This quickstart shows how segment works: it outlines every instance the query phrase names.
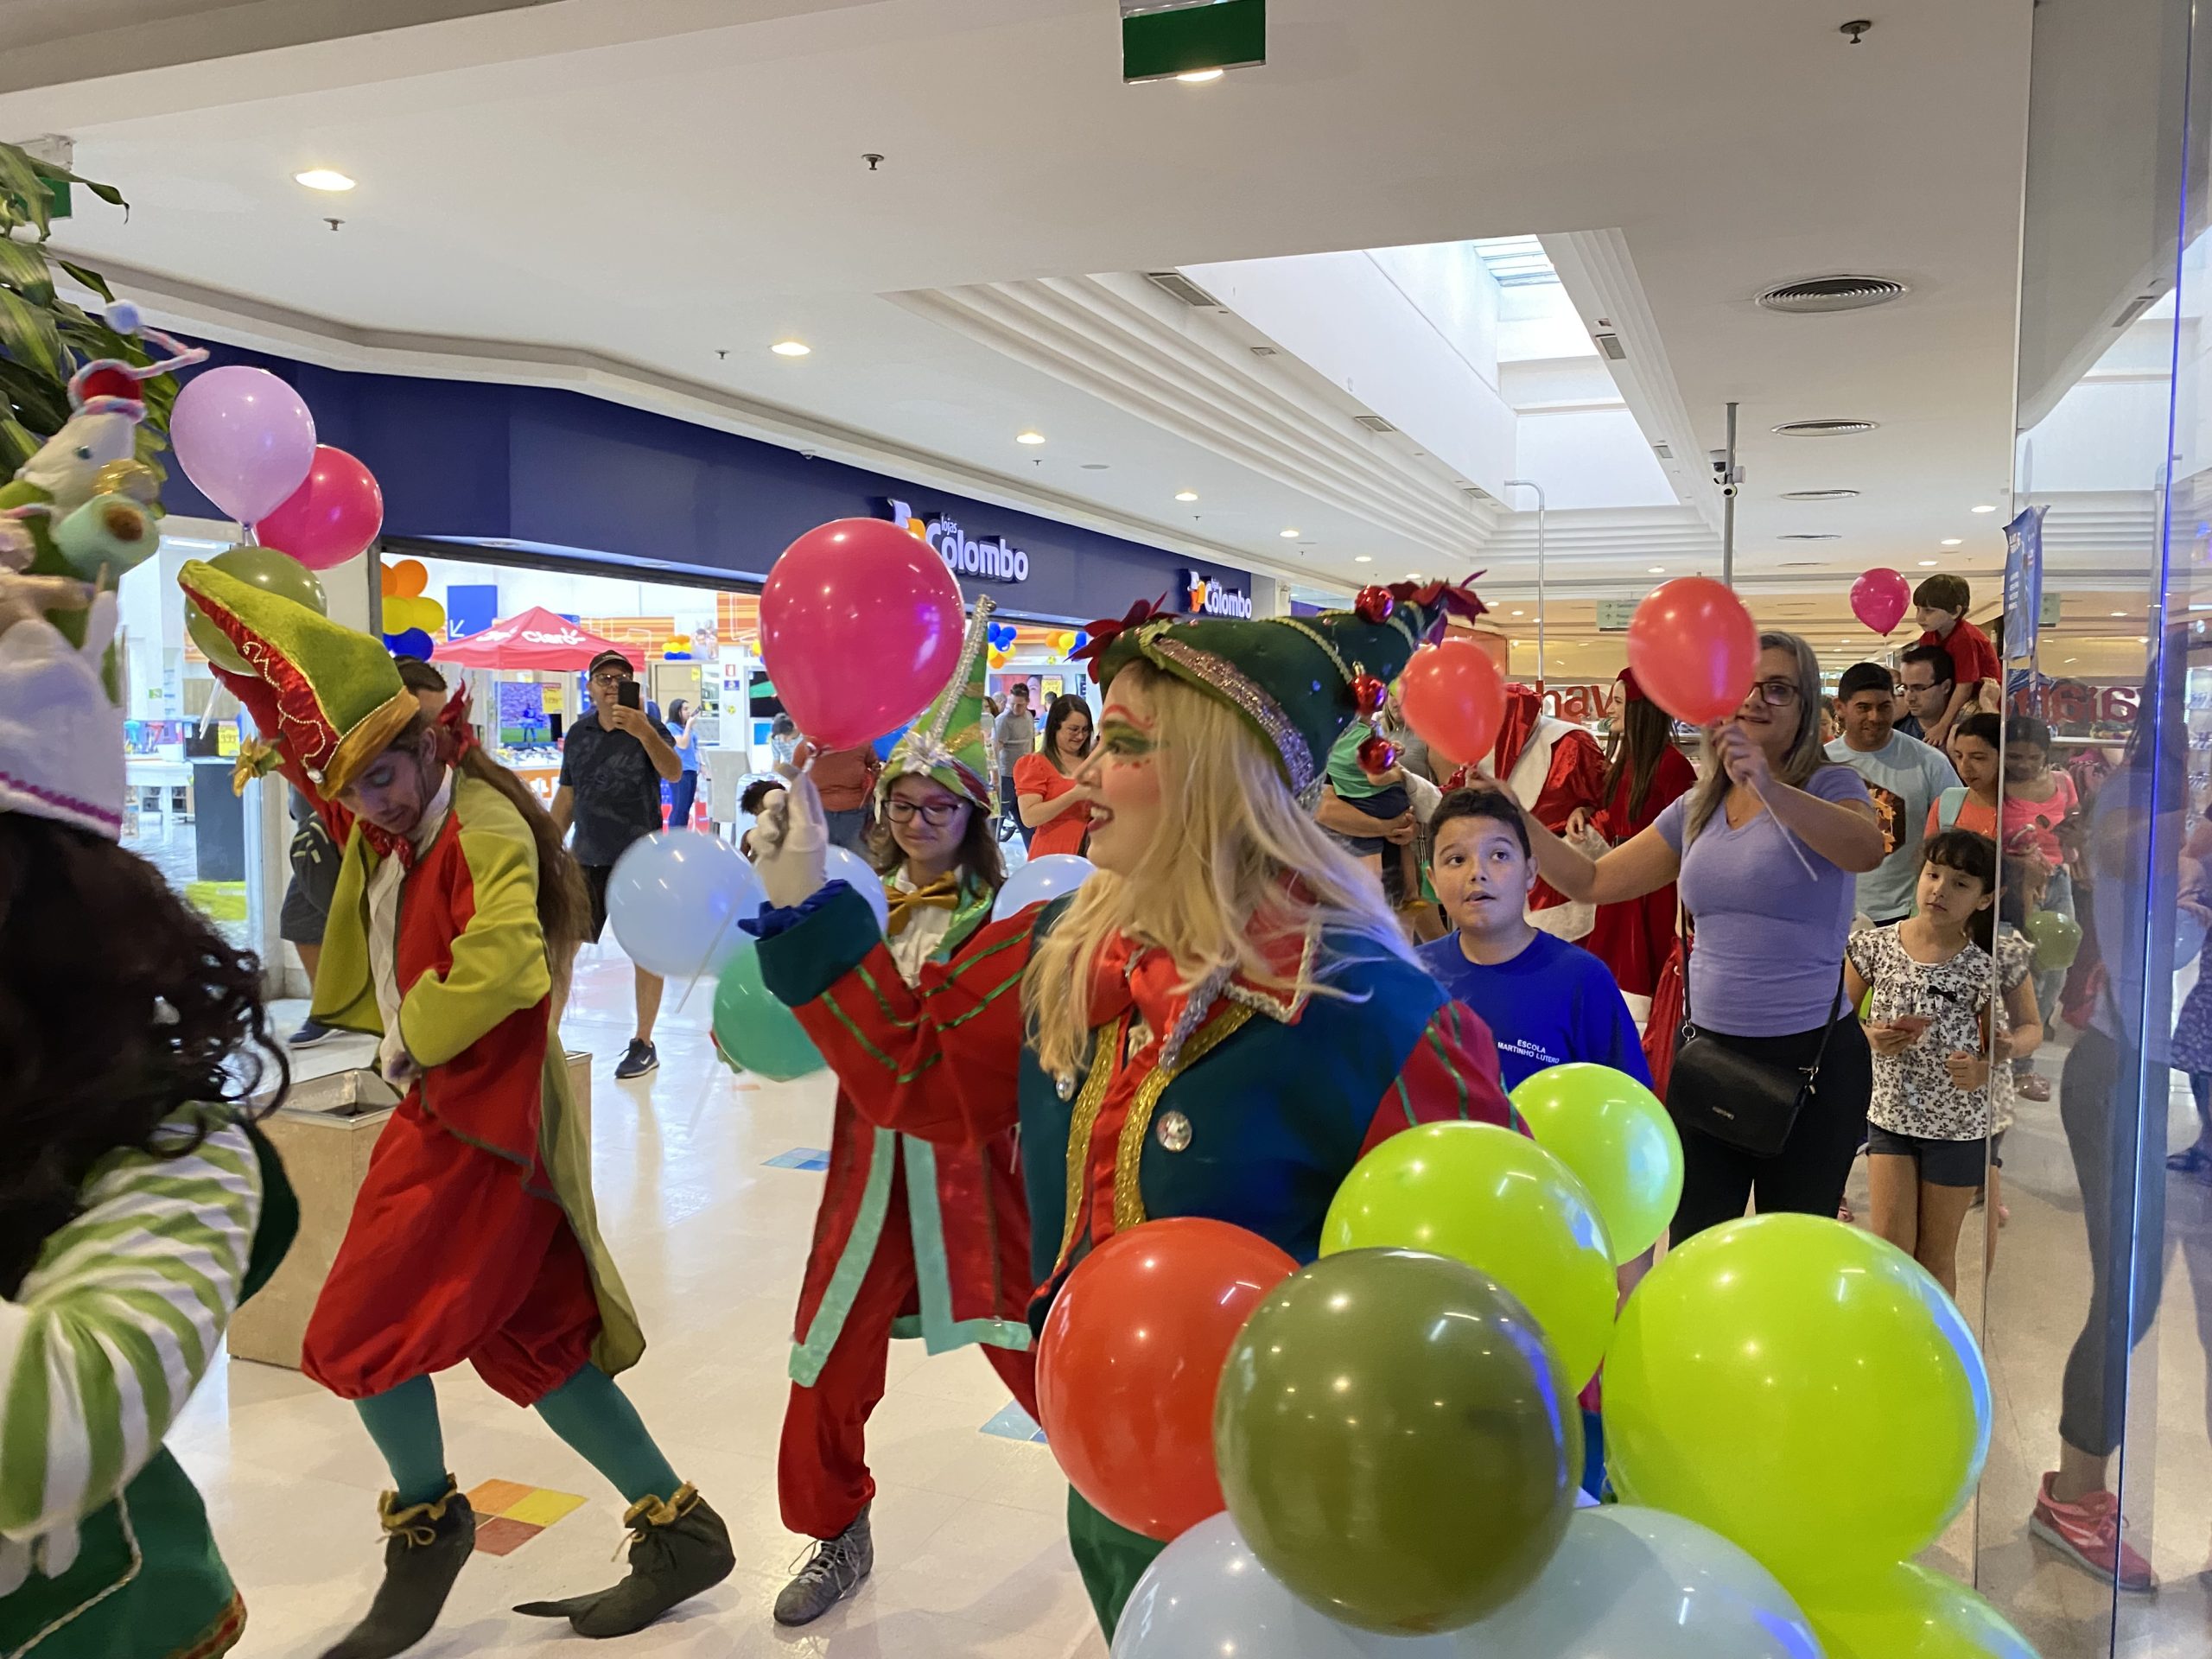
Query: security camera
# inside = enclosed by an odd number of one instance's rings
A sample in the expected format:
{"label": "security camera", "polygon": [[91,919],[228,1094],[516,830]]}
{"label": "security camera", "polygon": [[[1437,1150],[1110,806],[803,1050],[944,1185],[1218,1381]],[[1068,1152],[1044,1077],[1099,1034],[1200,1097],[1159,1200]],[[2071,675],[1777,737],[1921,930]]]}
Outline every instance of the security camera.
{"label": "security camera", "polygon": [[1727,467],[1727,452],[1724,449],[1716,448],[1708,451],[1708,459],[1715,473],[1724,473]]}
{"label": "security camera", "polygon": [[1719,486],[1721,494],[1727,499],[1734,499],[1738,493],[1741,486],[1738,483],[1723,481]]}

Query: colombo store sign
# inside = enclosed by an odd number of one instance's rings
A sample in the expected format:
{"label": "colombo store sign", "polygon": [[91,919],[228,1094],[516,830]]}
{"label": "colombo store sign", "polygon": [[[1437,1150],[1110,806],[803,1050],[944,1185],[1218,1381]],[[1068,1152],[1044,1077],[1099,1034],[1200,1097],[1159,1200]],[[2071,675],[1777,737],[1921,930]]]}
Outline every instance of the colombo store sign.
{"label": "colombo store sign", "polygon": [[1026,583],[1029,575],[1028,553],[1007,543],[1002,537],[971,538],[964,534],[957,520],[942,513],[923,519],[904,501],[890,498],[883,502],[885,516],[911,531],[937,552],[954,573],[1011,584]]}

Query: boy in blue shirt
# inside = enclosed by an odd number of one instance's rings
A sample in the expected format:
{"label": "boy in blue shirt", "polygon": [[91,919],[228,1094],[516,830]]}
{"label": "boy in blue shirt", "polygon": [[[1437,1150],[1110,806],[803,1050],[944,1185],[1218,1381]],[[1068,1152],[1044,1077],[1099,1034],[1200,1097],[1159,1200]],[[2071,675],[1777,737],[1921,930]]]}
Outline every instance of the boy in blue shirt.
{"label": "boy in blue shirt", "polygon": [[1430,822],[1433,887],[1456,931],[1417,950],[1421,961],[1447,993],[1480,1014],[1496,1039],[1503,1079],[1509,1090],[1537,1071],[1568,1062],[1592,1062],[1617,1069],[1648,1085],[1650,1079],[1634,1020],[1610,971],[1597,957],[1529,924],[1525,906],[1538,876],[1522,814],[1514,798],[1493,787],[1457,790],[1443,798]]}

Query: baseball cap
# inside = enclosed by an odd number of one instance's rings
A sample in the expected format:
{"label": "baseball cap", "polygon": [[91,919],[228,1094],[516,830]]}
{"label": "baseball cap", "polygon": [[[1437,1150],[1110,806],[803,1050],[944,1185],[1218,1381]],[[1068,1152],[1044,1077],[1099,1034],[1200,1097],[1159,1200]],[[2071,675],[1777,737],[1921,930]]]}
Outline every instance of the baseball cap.
{"label": "baseball cap", "polygon": [[634,677],[634,667],[626,655],[618,650],[610,649],[602,652],[592,658],[587,671],[587,677],[596,675],[602,668],[611,665],[619,666]]}

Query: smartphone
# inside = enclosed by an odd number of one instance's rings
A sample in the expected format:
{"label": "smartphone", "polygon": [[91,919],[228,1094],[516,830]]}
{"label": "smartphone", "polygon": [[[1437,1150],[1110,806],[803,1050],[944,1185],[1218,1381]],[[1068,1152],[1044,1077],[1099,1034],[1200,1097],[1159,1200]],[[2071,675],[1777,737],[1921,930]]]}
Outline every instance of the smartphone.
{"label": "smartphone", "polygon": [[1916,1014],[1898,1014],[1889,1022],[1893,1028],[1906,1032],[1916,1038],[1925,1033],[1933,1021],[1930,1016]]}
{"label": "smartphone", "polygon": [[622,706],[635,709],[642,708],[641,689],[637,680],[630,679],[621,683],[618,689],[618,702]]}

